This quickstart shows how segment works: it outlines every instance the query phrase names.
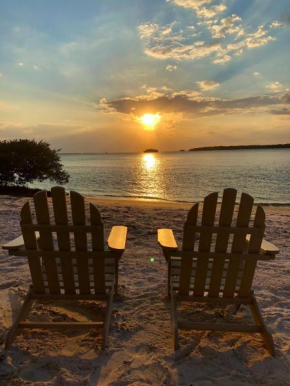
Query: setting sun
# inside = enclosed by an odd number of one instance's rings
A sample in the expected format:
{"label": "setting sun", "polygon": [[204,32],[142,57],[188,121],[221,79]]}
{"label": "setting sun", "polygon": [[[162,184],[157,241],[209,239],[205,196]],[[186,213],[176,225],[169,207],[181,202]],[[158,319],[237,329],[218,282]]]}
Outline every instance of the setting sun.
{"label": "setting sun", "polygon": [[154,130],[155,127],[158,122],[160,121],[161,117],[159,114],[160,113],[155,114],[151,114],[147,113],[149,114],[144,114],[143,116],[139,118],[139,121],[146,126],[148,130]]}

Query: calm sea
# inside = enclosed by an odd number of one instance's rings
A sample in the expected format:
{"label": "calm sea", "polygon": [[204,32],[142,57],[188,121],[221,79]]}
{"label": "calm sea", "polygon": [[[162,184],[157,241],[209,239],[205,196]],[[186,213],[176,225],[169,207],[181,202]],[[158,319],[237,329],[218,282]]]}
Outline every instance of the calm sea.
{"label": "calm sea", "polygon": [[[221,191],[226,187],[232,187],[250,194],[255,198],[255,202],[274,204],[290,204],[290,149],[277,149],[271,150],[210,151],[143,154],[132,154],[60,155],[65,170],[71,175],[70,181],[65,187],[70,190],[75,190],[87,196],[117,197],[128,198],[194,202],[201,199],[210,192]],[[38,184],[34,186],[49,188],[49,184]]]}

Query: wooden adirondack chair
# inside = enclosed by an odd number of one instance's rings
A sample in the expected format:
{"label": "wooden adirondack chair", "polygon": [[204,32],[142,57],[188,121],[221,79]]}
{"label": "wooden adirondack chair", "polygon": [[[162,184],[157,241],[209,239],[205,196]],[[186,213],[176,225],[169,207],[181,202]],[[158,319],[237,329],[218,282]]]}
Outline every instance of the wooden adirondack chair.
{"label": "wooden adirondack chair", "polygon": [[[126,240],[127,228],[123,226],[113,226],[108,241],[109,250],[104,249],[104,240],[103,225],[99,211],[93,204],[89,203],[90,224],[86,223],[85,201],[82,195],[72,191],[70,195],[72,222],[69,218],[67,202],[64,187],[55,187],[51,189],[54,219],[52,222],[46,190],[36,193],[33,198],[34,204],[34,212],[32,212],[30,202],[25,203],[21,211],[21,222],[22,236],[3,246],[3,249],[7,249],[10,255],[19,256],[27,256],[32,280],[32,285],[29,289],[19,314],[8,333],[5,343],[5,348],[9,348],[18,334],[22,329],[51,328],[69,329],[67,328],[86,329],[94,328],[103,330],[102,348],[106,348],[111,317],[113,296],[118,284],[118,262],[124,252]],[[26,321],[28,315],[35,299],[39,301],[52,299],[65,301],[70,300],[88,300],[107,301],[107,307],[104,322],[36,322]]]}
{"label": "wooden adirondack chair", "polygon": [[[168,291],[171,296],[171,310],[174,344],[174,349],[178,349],[178,328],[190,330],[228,331],[255,333],[260,333],[270,354],[274,356],[275,350],[273,340],[260,312],[252,287],[252,283],[256,267],[257,261],[274,259],[279,250],[273,245],[263,239],[265,228],[265,212],[261,206],[253,207],[254,200],[250,195],[242,193],[238,209],[236,221],[233,221],[237,191],[233,189],[224,189],[220,211],[216,224],[215,222],[217,207],[218,193],[209,194],[204,200],[201,217],[199,221],[199,203],[195,204],[189,211],[184,227],[183,244],[180,252],[171,229],[158,229],[158,240],[168,264]],[[200,302],[219,304],[245,304],[249,306],[255,321],[256,325],[241,325],[192,322],[182,322],[177,319],[177,300],[183,301]],[[252,211],[254,216],[251,222]]]}

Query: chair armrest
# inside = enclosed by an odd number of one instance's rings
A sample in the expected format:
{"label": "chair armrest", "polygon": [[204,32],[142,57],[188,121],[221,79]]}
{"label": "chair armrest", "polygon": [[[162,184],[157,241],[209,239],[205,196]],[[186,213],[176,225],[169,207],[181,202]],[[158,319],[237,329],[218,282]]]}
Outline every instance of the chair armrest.
{"label": "chair armrest", "polygon": [[113,226],[107,241],[108,242],[108,246],[110,250],[123,252],[125,249],[126,240],[127,234],[127,227],[125,226]]}
{"label": "chair armrest", "polygon": [[2,249],[7,250],[16,250],[22,248],[24,245],[24,241],[22,236],[20,236],[15,239],[2,246]]}
{"label": "chair armrest", "polygon": [[260,250],[262,254],[271,254],[275,255],[279,253],[279,249],[273,244],[269,242],[264,239],[263,239]]}
{"label": "chair armrest", "polygon": [[158,242],[162,248],[165,248],[173,250],[178,250],[178,246],[175,239],[172,229],[158,229]]}
{"label": "chair armrest", "polygon": [[[21,249],[23,246],[24,248],[24,241],[22,236],[20,236],[15,239],[2,246],[2,249],[10,251]],[[40,236],[39,237],[39,232],[35,232],[36,239],[38,240]]]}
{"label": "chair armrest", "polygon": [[[279,249],[273,244],[269,242],[264,239],[263,238],[262,243],[260,249],[260,253],[270,255],[274,255],[274,256],[279,253]],[[246,238],[246,240],[249,244],[250,236],[251,235],[247,235]]]}

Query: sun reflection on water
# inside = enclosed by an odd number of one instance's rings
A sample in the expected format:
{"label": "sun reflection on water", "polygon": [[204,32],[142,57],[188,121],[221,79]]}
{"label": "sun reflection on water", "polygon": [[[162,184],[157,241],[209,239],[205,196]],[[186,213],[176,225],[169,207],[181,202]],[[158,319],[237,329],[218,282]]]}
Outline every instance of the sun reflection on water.
{"label": "sun reflection on water", "polygon": [[142,159],[143,165],[147,170],[149,170],[154,169],[156,166],[156,157],[152,154],[144,154]]}
{"label": "sun reflection on water", "polygon": [[162,198],[164,194],[164,186],[162,166],[159,154],[146,153],[148,154],[141,154],[138,173],[138,187],[142,193],[143,199],[150,198]]}

